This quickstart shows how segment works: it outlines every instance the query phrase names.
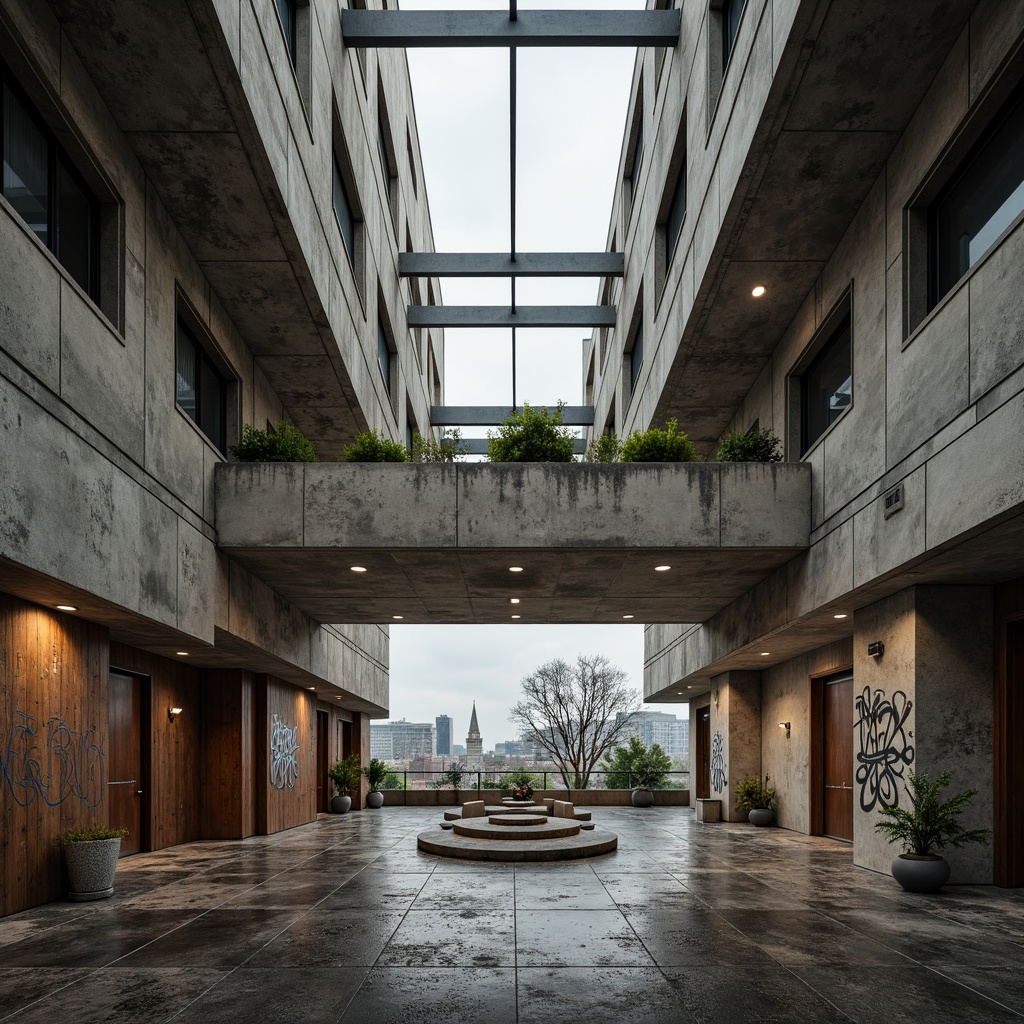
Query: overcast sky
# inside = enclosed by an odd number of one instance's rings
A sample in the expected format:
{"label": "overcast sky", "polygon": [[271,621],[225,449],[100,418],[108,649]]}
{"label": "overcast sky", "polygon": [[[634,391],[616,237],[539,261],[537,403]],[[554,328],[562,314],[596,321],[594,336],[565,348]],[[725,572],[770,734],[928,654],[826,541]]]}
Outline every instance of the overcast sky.
{"label": "overcast sky", "polygon": [[[518,50],[517,247],[519,251],[604,251],[636,50],[527,48]],[[436,250],[441,251],[509,251],[509,53],[502,49],[410,49],[408,55]],[[391,717],[427,722],[444,713],[455,719],[455,742],[464,744],[474,698],[486,749],[516,735],[506,713],[519,697],[519,681],[539,665],[559,656],[570,662],[580,653],[602,653],[625,671],[642,694],[643,632],[642,625],[552,626],[511,624],[470,626],[396,625],[391,628]],[[511,332],[506,330],[447,330],[445,402],[454,405],[511,405]],[[517,346],[517,401],[582,403],[582,342],[587,329],[518,331]],[[586,278],[517,283],[517,302],[525,304],[596,304],[598,281]],[[443,301],[449,305],[509,304],[508,281],[443,280]],[[643,9],[645,0],[520,0],[519,8]],[[453,0],[400,0],[403,10],[450,9],[461,5]],[[465,9],[508,9],[507,1],[472,0]],[[657,705],[656,710],[682,712],[682,706]],[[481,428],[464,430],[465,435],[485,436]]]}

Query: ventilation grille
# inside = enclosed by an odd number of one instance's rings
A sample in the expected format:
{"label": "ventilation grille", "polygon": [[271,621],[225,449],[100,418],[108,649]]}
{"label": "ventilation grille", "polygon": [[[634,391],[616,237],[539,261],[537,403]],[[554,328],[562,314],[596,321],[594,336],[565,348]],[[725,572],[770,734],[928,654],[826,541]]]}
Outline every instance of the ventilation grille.
{"label": "ventilation grille", "polygon": [[904,505],[904,490],[902,484],[898,484],[887,492],[884,496],[884,517],[887,519],[903,509]]}

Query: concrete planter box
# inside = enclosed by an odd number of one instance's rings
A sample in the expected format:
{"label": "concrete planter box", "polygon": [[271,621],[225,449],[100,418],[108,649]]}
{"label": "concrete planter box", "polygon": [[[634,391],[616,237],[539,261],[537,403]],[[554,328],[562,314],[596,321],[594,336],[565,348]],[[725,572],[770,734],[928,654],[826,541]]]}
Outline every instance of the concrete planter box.
{"label": "concrete planter box", "polygon": [[121,838],[70,843],[63,848],[69,877],[68,901],[83,902],[109,898],[113,893],[113,881],[118,861]]}

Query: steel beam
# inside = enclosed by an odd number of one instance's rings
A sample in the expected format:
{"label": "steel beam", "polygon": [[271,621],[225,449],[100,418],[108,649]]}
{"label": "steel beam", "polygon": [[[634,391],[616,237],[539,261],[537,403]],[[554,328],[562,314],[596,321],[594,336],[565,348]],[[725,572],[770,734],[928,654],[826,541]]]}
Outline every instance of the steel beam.
{"label": "steel beam", "polygon": [[[462,439],[461,444],[466,453],[472,455],[485,455],[488,451],[488,438],[472,438],[470,439]],[[586,448],[586,443],[584,439],[578,438],[574,440],[574,454],[580,455],[585,454]]]}
{"label": "steel beam", "polygon": [[[514,410],[511,406],[432,406],[430,410],[430,425],[435,426],[489,426],[502,424]],[[561,411],[563,425],[570,426],[585,426],[594,424],[594,407],[590,405],[583,406],[564,406]],[[549,413],[557,412],[557,407],[546,407]]]}
{"label": "steel beam", "polygon": [[506,253],[448,253],[417,252],[399,254],[399,274],[403,277],[467,277],[622,277],[624,272],[624,254],[620,252],[517,253],[514,260]]}
{"label": "steel beam", "polygon": [[411,11],[345,10],[341,12],[343,41],[346,46],[363,48],[576,46],[595,47],[674,47],[679,39],[681,20],[680,11],[581,11],[541,10],[519,11],[517,20],[510,20],[508,11]]}
{"label": "steel beam", "polygon": [[616,307],[612,305],[588,306],[517,306],[514,312],[510,306],[411,306],[407,310],[408,327],[465,327],[509,328],[614,327],[616,320]]}

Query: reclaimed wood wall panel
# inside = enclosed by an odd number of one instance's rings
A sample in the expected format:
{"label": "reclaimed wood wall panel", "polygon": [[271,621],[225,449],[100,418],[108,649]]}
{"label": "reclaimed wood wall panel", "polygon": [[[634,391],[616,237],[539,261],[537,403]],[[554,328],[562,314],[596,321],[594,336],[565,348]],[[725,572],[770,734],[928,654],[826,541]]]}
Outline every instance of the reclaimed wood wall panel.
{"label": "reclaimed wood wall panel", "polygon": [[107,776],[104,758],[107,741],[107,629],[0,593],[0,916],[60,898],[64,879],[58,838],[64,829],[104,821]]}
{"label": "reclaimed wood wall panel", "polygon": [[202,835],[204,839],[239,839],[255,834],[255,823],[253,751],[253,698],[254,674],[241,670],[207,670],[202,675],[203,710]]}

